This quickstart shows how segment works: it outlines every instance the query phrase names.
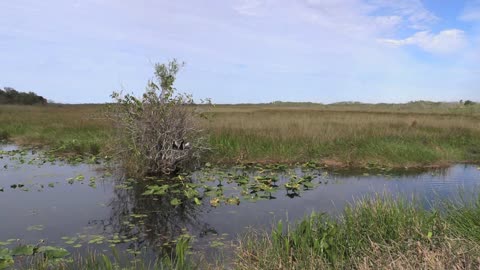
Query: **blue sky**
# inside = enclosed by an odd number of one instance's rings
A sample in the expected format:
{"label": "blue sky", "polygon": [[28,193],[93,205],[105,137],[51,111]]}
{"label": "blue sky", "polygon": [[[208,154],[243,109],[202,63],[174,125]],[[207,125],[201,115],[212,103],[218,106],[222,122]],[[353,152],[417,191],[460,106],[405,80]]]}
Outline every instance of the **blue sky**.
{"label": "blue sky", "polygon": [[177,89],[191,93],[198,99],[208,97],[217,103],[267,102],[276,100],[321,102],[326,103],[341,101],[386,102],[404,102],[414,100],[456,101],[462,99],[480,100],[480,0],[207,0],[203,1],[185,0],[84,0],[12,1],[0,0],[0,86],[10,86],[22,91],[34,91],[57,102],[75,103],[106,102],[113,91],[122,89],[139,94],[144,91],[147,80],[152,77],[154,63],[176,58],[188,64],[178,77]]}

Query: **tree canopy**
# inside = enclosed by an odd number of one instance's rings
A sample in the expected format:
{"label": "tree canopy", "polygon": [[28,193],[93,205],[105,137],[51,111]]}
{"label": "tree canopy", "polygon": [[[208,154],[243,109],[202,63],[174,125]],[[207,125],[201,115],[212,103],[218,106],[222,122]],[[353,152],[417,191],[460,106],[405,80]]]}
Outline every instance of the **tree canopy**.
{"label": "tree canopy", "polygon": [[0,104],[11,104],[28,105],[43,104],[41,105],[47,104],[47,100],[43,97],[38,95],[33,92],[22,92],[18,91],[13,88],[9,87],[6,87],[3,89],[0,88]]}

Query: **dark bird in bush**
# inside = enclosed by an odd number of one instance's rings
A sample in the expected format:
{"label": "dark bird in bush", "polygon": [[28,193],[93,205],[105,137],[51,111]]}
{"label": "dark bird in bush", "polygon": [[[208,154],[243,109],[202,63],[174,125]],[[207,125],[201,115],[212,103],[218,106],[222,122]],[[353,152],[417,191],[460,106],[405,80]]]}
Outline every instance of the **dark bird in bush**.
{"label": "dark bird in bush", "polygon": [[184,150],[189,149],[191,148],[191,144],[190,142],[186,142],[183,140],[179,142],[178,141],[174,141],[173,144],[172,148],[176,150]]}
{"label": "dark bird in bush", "polygon": [[189,142],[187,142],[183,144],[182,143],[183,149],[190,149],[191,147],[191,143]]}
{"label": "dark bird in bush", "polygon": [[180,149],[181,143],[183,143],[183,141],[179,143],[178,141],[174,141],[172,147],[172,148],[176,150]]}

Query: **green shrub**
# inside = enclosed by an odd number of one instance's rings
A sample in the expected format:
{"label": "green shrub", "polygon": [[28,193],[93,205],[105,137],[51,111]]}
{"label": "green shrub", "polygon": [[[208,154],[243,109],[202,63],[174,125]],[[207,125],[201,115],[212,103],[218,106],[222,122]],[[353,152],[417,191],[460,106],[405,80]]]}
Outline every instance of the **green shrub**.
{"label": "green shrub", "polygon": [[173,85],[177,74],[183,65],[174,60],[166,64],[155,64],[155,74],[156,82],[149,80],[146,92],[139,98],[129,94],[113,93],[112,97],[116,103],[110,107],[109,118],[113,120],[115,129],[114,137],[116,141],[114,148],[116,157],[121,161],[128,174],[135,176],[158,175],[168,175],[178,171],[189,169],[199,161],[202,153],[207,149],[206,142],[202,129],[197,125],[198,119],[202,115],[196,106],[191,95],[177,93]]}

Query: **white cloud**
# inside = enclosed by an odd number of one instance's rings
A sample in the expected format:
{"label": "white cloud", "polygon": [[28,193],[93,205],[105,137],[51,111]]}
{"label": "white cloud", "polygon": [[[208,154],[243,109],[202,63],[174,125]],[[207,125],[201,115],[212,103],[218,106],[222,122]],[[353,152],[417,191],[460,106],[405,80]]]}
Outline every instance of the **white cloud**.
{"label": "white cloud", "polygon": [[442,31],[437,34],[434,34],[428,31],[423,31],[415,33],[414,35],[405,39],[382,39],[379,41],[396,46],[415,45],[428,52],[435,53],[450,53],[457,52],[464,48],[468,45],[468,41],[464,31],[457,29],[451,29]]}
{"label": "white cloud", "polygon": [[462,20],[467,21],[480,21],[480,1],[478,0],[477,1],[473,1],[467,4],[464,9],[462,13],[459,18]]}
{"label": "white cloud", "polygon": [[238,1],[238,3],[234,5],[234,9],[240,14],[250,16],[256,16],[260,15],[261,7],[265,5],[265,1],[259,0],[240,0],[242,1]]}
{"label": "white cloud", "polygon": [[283,8],[289,10],[285,16],[290,17],[296,12],[298,16],[324,26],[335,25],[342,30],[351,30],[358,31],[359,29],[386,30],[397,29],[401,24],[408,28],[424,30],[439,20],[433,13],[426,9],[420,0],[404,0],[400,1],[396,0],[295,0],[291,1],[281,0],[274,1],[270,0],[237,0],[234,8],[239,14],[249,16],[265,16]]}
{"label": "white cloud", "polygon": [[367,0],[369,4],[370,4],[376,8],[375,10],[381,12],[391,13],[404,18],[407,27],[415,29],[427,29],[429,25],[433,24],[439,20],[437,16],[427,9],[420,0]]}

